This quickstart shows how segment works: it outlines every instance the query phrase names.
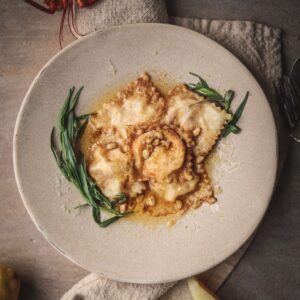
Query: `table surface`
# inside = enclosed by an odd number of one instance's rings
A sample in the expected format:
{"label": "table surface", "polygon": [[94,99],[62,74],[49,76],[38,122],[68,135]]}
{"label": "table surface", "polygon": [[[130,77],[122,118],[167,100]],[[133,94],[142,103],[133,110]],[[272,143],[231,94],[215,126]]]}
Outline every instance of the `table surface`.
{"label": "table surface", "polygon": [[[15,120],[23,98],[31,82],[39,70],[59,49],[57,41],[57,31],[60,15],[47,16],[29,7],[22,1],[16,0],[1,0],[0,5],[0,106],[2,126],[0,133],[0,190],[1,208],[0,231],[0,263],[11,265],[18,273],[22,279],[21,299],[58,299],[61,294],[88,273],[66,259],[50,246],[34,226],[21,201],[14,179],[12,156],[12,140]],[[234,272],[220,290],[219,295],[224,299],[234,300],[259,299],[300,299],[299,281],[300,217],[300,144],[292,143],[277,187],[270,206],[264,220],[252,245]],[[218,19],[236,19],[253,20],[282,28],[284,32],[283,37],[283,64],[285,72],[289,71],[295,58],[300,55],[300,4],[299,0],[250,0],[168,0],[167,4],[170,15],[177,16]],[[66,35],[66,44],[72,41],[72,36]]]}

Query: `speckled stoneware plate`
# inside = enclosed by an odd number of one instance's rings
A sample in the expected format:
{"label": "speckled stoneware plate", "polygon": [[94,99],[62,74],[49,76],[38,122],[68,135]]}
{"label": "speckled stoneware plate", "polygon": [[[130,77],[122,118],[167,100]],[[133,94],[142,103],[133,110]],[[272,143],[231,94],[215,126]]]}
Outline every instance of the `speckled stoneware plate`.
{"label": "speckled stoneware plate", "polygon": [[[259,224],[268,206],[274,184],[277,162],[277,142],[274,121],[267,99],[254,77],[232,54],[210,39],[198,33],[176,26],[156,24],[140,24],[112,28],[93,34],[74,43],[52,58],[41,71],[33,82],[23,102],[16,124],[14,140],[14,165],[18,187],[25,205],[35,224],[53,246],[69,259],[86,269],[120,281],[140,283],[157,283],[178,280],[204,271],[223,261],[243,244]],[[189,75],[190,71],[201,74],[211,85],[222,91],[230,88],[237,92],[233,107],[238,105],[248,89],[250,96],[240,124],[243,130],[238,136],[230,135],[219,149],[219,159],[215,166],[223,171],[216,180],[222,191],[218,196],[218,204],[211,207],[207,205],[184,215],[173,227],[158,225],[155,229],[124,219],[105,229],[99,228],[91,218],[91,209],[69,210],[82,201],[80,193],[61,177],[50,150],[49,138],[52,127],[57,121],[57,117],[69,87],[85,85],[78,109],[79,113],[86,111],[103,92],[135,78],[145,70],[156,74],[160,72],[171,76],[181,82],[189,82],[194,79]]]}

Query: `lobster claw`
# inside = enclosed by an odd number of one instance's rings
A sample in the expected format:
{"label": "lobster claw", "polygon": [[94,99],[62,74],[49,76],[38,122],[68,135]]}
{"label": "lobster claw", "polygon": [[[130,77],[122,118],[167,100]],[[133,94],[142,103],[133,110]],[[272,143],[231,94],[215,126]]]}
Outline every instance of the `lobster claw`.
{"label": "lobster claw", "polygon": [[46,0],[44,1],[45,3],[48,7],[46,7],[38,3],[33,0],[23,0],[27,3],[40,10],[49,14],[54,14],[58,9],[62,8],[61,5],[61,1],[57,0]]}
{"label": "lobster claw", "polygon": [[45,5],[40,4],[33,0],[24,0],[25,2],[38,9],[46,13],[50,14],[54,14],[58,10],[62,9],[63,11],[59,31],[59,42],[62,49],[63,33],[63,28],[66,15],[67,15],[68,23],[71,32],[75,37],[82,36],[77,30],[75,24],[74,20],[74,16],[75,2],[81,8],[90,6],[99,0],[75,0],[61,0],[44,0]]}
{"label": "lobster claw", "polygon": [[77,3],[80,8],[87,7],[95,3],[96,2],[98,1],[96,0],[77,0]]}

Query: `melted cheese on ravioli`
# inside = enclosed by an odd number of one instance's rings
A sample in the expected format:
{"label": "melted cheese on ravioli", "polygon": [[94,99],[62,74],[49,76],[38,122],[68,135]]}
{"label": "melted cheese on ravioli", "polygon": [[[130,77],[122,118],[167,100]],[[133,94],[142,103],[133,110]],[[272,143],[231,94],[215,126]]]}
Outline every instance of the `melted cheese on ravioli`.
{"label": "melted cheese on ravioli", "polygon": [[225,111],[218,107],[213,103],[189,90],[185,85],[179,85],[169,92],[166,98],[162,97],[152,83],[149,75],[145,74],[131,83],[109,102],[103,104],[94,116],[88,121],[93,134],[94,145],[89,149],[88,172],[106,196],[112,199],[119,193],[123,192],[130,198],[126,205],[140,213],[145,213],[155,216],[182,213],[191,207],[195,208],[205,201],[211,203],[215,201],[211,184],[203,163],[204,159],[215,144],[222,130],[232,116]]}
{"label": "melted cheese on ravioli", "polygon": [[106,103],[103,105],[102,109],[98,111],[96,116],[93,116],[91,122],[96,128],[100,128],[109,125],[120,128],[126,125],[133,125],[139,123],[146,122],[154,118],[156,114],[156,109],[155,104],[148,104],[146,98],[142,95],[134,95],[128,98],[124,98],[122,102]]}
{"label": "melted cheese on ravioli", "polygon": [[203,202],[206,202],[210,204],[216,202],[216,198],[215,198],[209,177],[204,167],[203,168],[203,172],[201,180],[198,183],[197,187],[196,187],[194,192],[183,196],[183,200],[189,207],[196,208],[200,206]]}
{"label": "melted cheese on ravioli", "polygon": [[100,145],[95,144],[92,148],[90,154],[90,158],[88,168],[89,174],[93,177],[97,184],[102,190],[104,194],[108,197],[112,198],[122,192],[127,193],[132,196],[135,196],[143,192],[145,188],[144,184],[140,182],[136,182],[129,186],[125,185],[133,179],[132,168],[132,164],[129,156],[123,152],[118,148],[108,151]]}
{"label": "melted cheese on ravioli", "polygon": [[174,202],[178,197],[186,194],[191,192],[195,189],[197,184],[200,178],[196,176],[191,180],[183,182],[176,182],[172,183],[162,182],[150,182],[150,186],[152,190],[158,197],[163,199],[166,201],[170,202]]}
{"label": "melted cheese on ravioli", "polygon": [[95,130],[101,128],[108,126],[117,127],[126,138],[126,126],[139,124],[140,123],[153,122],[159,119],[164,109],[165,101],[160,95],[156,88],[153,85],[148,74],[144,74],[144,75],[128,85],[124,90],[119,93],[116,98],[107,103],[104,103],[100,110],[90,119],[90,124]]}
{"label": "melted cheese on ravioli", "polygon": [[201,154],[204,155],[213,147],[224,126],[232,116],[203,97],[196,94],[187,89],[184,85],[177,85],[169,94],[166,114],[163,120],[167,124],[177,123],[185,130],[192,130],[195,128],[201,128],[201,133],[197,140],[197,147]]}
{"label": "melted cheese on ravioli", "polygon": [[91,157],[89,165],[88,170],[90,174],[95,180],[102,190],[106,196],[111,197],[115,196],[124,190],[123,187],[125,181],[127,180],[130,167],[128,157],[125,155],[118,149],[107,151],[100,146],[95,145],[91,153]]}
{"label": "melted cheese on ravioli", "polygon": [[[132,147],[134,156],[135,166],[139,169],[142,174],[144,179],[152,178],[161,181],[167,176],[178,169],[183,165],[185,157],[185,146],[177,134],[171,130],[152,130],[141,135],[134,140]],[[156,139],[158,141],[158,145],[152,147],[151,143]],[[160,139],[156,138],[156,134],[162,138]],[[164,146],[164,143],[168,143],[168,147]],[[147,157],[145,157],[144,153],[148,153]],[[151,146],[152,151],[148,150]]]}

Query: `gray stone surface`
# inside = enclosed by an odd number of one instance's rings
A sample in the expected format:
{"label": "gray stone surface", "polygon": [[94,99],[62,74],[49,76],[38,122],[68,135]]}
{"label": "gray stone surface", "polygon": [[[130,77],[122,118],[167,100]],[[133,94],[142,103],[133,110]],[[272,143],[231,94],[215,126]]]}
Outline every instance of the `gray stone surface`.
{"label": "gray stone surface", "polygon": [[284,66],[286,71],[290,69],[292,63],[299,54],[300,50],[300,0],[166,0],[169,14],[176,16],[213,19],[236,20],[250,20],[275,26],[284,30],[283,38]]}
{"label": "gray stone surface", "polygon": [[[67,260],[53,249],[36,229],[29,217],[21,201],[15,184],[12,165],[12,138],[16,116],[27,88],[39,70],[59,49],[57,38],[60,15],[48,16],[30,7],[20,0],[1,0],[0,5],[0,101],[1,120],[0,141],[0,180],[1,184],[0,195],[1,206],[0,231],[0,263],[11,264],[22,278],[21,300],[58,299],[61,294],[87,273]],[[224,300],[281,299],[300,299],[299,288],[299,253],[300,209],[299,205],[300,191],[300,145],[293,143],[270,208],[254,242],[246,255],[235,271],[220,291],[220,295]],[[285,70],[289,69],[293,60],[300,54],[300,0],[283,1],[277,0],[222,0],[167,0],[168,8],[171,15],[202,18],[227,19],[248,19],[280,27],[284,30],[284,46]],[[66,45],[73,38],[66,34]]]}
{"label": "gray stone surface", "polygon": [[[226,300],[263,300],[300,299],[300,277],[299,273],[300,265],[300,162],[300,144],[292,143],[288,154],[287,159],[272,200],[270,207],[254,241],[238,266],[220,290],[219,295]],[[289,72],[293,61],[300,55],[300,0],[293,0],[283,1],[277,0],[250,0],[246,1],[234,0],[192,0],[188,1],[180,0],[167,0],[169,13],[175,16],[220,19],[236,19],[251,20],[279,27],[284,30],[283,39],[283,66],[285,72]]]}
{"label": "gray stone surface", "polygon": [[300,241],[299,237],[300,233],[300,165],[300,144],[292,143],[290,147],[286,162],[279,181],[279,184],[275,192],[270,206],[262,224],[253,242],[248,251],[235,270],[219,291],[219,295],[225,300],[250,300],[254,299],[263,300],[300,299],[300,279],[299,275],[300,261]]}

